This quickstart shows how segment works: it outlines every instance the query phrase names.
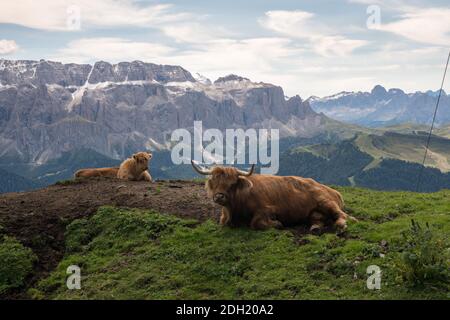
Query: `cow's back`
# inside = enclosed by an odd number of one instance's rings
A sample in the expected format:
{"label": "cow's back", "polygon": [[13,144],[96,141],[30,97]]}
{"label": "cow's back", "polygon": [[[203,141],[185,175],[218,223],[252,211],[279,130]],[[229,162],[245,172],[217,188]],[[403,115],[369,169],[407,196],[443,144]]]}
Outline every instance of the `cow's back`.
{"label": "cow's back", "polygon": [[340,208],[344,207],[342,197],[339,192],[312,179],[293,176],[254,175],[247,178],[254,184],[248,196],[248,202],[255,202],[252,209],[256,211],[261,208],[270,208],[276,218],[284,224],[295,224],[307,220],[310,215],[313,211],[318,210],[325,204],[330,202],[336,202]]}
{"label": "cow's back", "polygon": [[81,169],[76,172],[75,175],[76,178],[81,178],[81,177],[85,178],[94,177],[105,177],[116,178],[119,167],[114,167],[112,168],[95,168]]}
{"label": "cow's back", "polygon": [[304,182],[296,177],[285,177],[266,175],[255,175],[248,178],[254,183],[249,198],[255,198],[259,200],[255,209],[264,207],[269,209],[276,218],[284,224],[295,224],[306,220],[311,212],[318,205],[313,196],[312,198],[304,185]]}

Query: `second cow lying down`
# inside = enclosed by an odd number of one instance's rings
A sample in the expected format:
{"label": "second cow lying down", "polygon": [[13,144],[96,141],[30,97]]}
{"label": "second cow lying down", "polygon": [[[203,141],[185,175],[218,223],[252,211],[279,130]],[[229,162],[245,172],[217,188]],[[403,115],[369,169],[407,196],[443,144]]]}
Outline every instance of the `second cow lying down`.
{"label": "second cow lying down", "polygon": [[301,223],[311,223],[311,232],[319,232],[327,220],[331,220],[338,229],[342,230],[346,229],[346,221],[349,217],[343,210],[344,205],[342,197],[338,191],[319,183],[312,179],[292,176],[278,176],[253,174],[254,165],[248,173],[232,167],[215,167],[211,169],[204,169],[192,162],[193,167],[198,173],[210,176],[205,185],[208,195],[216,203],[223,207],[220,219],[220,224],[233,226],[248,225],[253,229],[262,229],[294,225]]}
{"label": "second cow lying down", "polygon": [[127,180],[140,181],[138,180],[152,181],[151,176],[148,171],[148,161],[152,158],[152,154],[145,152],[138,152],[131,157],[127,159],[121,163],[120,167],[106,168],[100,168],[84,169],[78,170],[75,174],[75,178],[86,177],[104,177],[117,178]]}

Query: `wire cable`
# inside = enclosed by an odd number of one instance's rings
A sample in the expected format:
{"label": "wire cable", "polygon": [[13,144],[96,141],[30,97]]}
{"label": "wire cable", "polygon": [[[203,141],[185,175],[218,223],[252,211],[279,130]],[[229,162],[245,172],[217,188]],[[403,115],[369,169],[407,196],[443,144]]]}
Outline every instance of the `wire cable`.
{"label": "wire cable", "polygon": [[449,52],[444,72],[438,96],[431,125],[430,129],[426,143],[424,157],[422,162],[422,166],[420,169],[417,181],[416,188],[416,192],[419,192],[419,188],[421,180],[425,166],[425,162],[427,157],[428,151],[433,129],[434,129],[434,125],[437,113],[440,100],[443,87],[446,75],[449,62],[450,58],[450,50]]}

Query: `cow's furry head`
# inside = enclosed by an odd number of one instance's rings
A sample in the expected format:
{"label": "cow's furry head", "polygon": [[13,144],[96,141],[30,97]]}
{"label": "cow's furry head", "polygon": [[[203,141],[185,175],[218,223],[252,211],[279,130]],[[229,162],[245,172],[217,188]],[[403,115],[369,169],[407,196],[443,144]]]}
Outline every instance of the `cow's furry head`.
{"label": "cow's furry head", "polygon": [[209,197],[213,198],[213,201],[220,205],[225,206],[229,204],[230,199],[234,196],[236,192],[244,192],[253,187],[252,182],[238,170],[232,167],[216,167],[212,169],[211,174],[209,178],[206,183],[206,189]]}
{"label": "cow's furry head", "polygon": [[148,161],[152,158],[152,154],[147,152],[140,152],[133,154],[133,156],[132,156],[135,161],[137,170],[140,171],[144,171],[148,169]]}

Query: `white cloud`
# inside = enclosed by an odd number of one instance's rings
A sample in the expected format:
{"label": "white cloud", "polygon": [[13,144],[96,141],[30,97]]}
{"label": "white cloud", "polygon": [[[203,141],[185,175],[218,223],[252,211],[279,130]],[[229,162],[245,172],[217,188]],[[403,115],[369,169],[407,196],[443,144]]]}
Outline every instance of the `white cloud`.
{"label": "white cloud", "polygon": [[196,22],[183,22],[179,23],[174,23],[162,25],[160,27],[161,31],[167,36],[173,39],[178,42],[195,43],[203,43],[214,40],[231,36],[231,33],[224,28],[213,26],[207,26],[203,24]]}
{"label": "white cloud", "polygon": [[368,42],[364,40],[359,40],[349,39],[342,36],[324,36],[320,37],[313,39],[316,52],[324,56],[346,56],[351,54],[354,50],[367,44]]}
{"label": "white cloud", "polygon": [[259,20],[260,24],[264,27],[288,37],[302,40],[317,53],[324,56],[344,56],[348,55],[358,48],[368,44],[368,41],[351,39],[337,33],[333,30],[323,24],[318,22],[314,19],[315,15],[309,12],[301,11],[297,10],[293,11],[281,11],[267,11],[264,17]]}
{"label": "white cloud", "polygon": [[[431,46],[415,45],[408,41],[387,42],[386,37],[379,41],[373,37],[373,50],[365,50],[363,55],[354,53],[356,49],[368,44],[367,40],[353,39],[349,34],[363,34],[370,36],[379,31],[367,31],[363,20],[360,29],[346,23],[330,26],[313,13],[302,11],[267,11],[259,21],[260,25],[271,32],[255,37],[250,33],[256,30],[239,29],[239,36],[220,26],[214,21],[203,19],[198,15],[178,12],[174,6],[149,4],[138,0],[89,0],[34,1],[19,0],[3,4],[0,13],[0,22],[20,24],[29,27],[50,30],[67,30],[67,8],[76,3],[81,11],[81,28],[100,27],[108,28],[108,34],[129,26],[157,28],[165,37],[175,40],[170,42],[159,42],[160,34],[148,43],[147,34],[135,36],[141,40],[131,40],[126,37],[86,37],[72,41],[51,55],[35,57],[67,62],[90,63],[100,60],[112,62],[139,60],[150,62],[183,66],[192,73],[199,72],[212,80],[230,73],[235,73],[257,81],[263,81],[282,86],[287,95],[299,94],[305,98],[310,95],[327,95],[344,90],[369,90],[377,83],[389,86],[401,87],[406,90],[426,89],[436,81],[433,74],[441,74],[440,57],[447,54],[440,43],[447,40],[446,26],[448,22],[438,15],[424,10],[411,11],[410,7],[402,6],[395,21],[384,25],[384,31],[394,33],[416,41],[429,41],[437,45]],[[394,0],[352,0],[360,2],[381,3],[383,10],[392,10]],[[425,19],[432,29],[422,27],[418,33],[415,25]],[[427,72],[417,69],[424,66],[430,66]],[[389,1],[389,8],[383,5]],[[361,15],[365,15],[365,10],[361,10]]]}
{"label": "white cloud", "polygon": [[190,17],[185,13],[174,13],[170,10],[172,6],[167,4],[161,5],[140,5],[138,0],[44,0],[37,1],[31,0],[2,1],[0,13],[0,23],[10,23],[32,28],[57,31],[70,31],[74,30],[71,26],[74,20],[79,18],[81,29],[90,26],[108,27],[115,26],[140,26],[145,27],[154,26],[163,23],[178,21]]}
{"label": "white cloud", "polygon": [[19,47],[15,41],[14,40],[10,40],[0,39],[0,55],[8,55],[16,52],[19,48]]}
{"label": "white cloud", "polygon": [[315,34],[320,34],[324,32],[323,27],[313,23],[314,14],[308,12],[296,10],[297,11],[268,11],[265,13],[265,17],[259,20],[261,25],[266,28],[290,37],[297,38],[307,38]]}
{"label": "white cloud", "polygon": [[65,48],[61,49],[54,55],[50,57],[53,60],[65,62],[87,63],[100,60],[105,60],[111,62],[142,60],[148,62],[156,62],[161,61],[161,58],[173,53],[174,49],[170,47],[156,43],[140,42],[136,42],[119,38],[83,38],[69,43]]}
{"label": "white cloud", "polygon": [[386,11],[398,14],[392,22],[384,23],[382,22],[381,26],[377,30],[390,32],[406,38],[420,43],[447,46],[450,42],[450,7],[435,7],[428,5],[423,1],[416,2],[400,0],[348,0],[348,2],[366,5],[380,5],[381,16]]}
{"label": "white cloud", "polygon": [[303,50],[292,45],[292,41],[284,38],[253,38],[244,40],[226,39],[221,39],[208,42],[204,44],[198,45],[193,49],[176,54],[166,58],[167,63],[181,64],[191,71],[197,71],[208,76],[214,78],[231,73],[237,73],[251,78],[255,80],[265,80],[260,76],[270,73],[275,73],[277,69],[276,65],[290,62],[290,59],[298,57]]}
{"label": "white cloud", "polygon": [[380,30],[391,32],[417,42],[436,45],[448,46],[450,43],[450,8],[414,8],[414,10],[409,9],[410,11],[401,15],[399,20],[389,23],[381,25]]}

